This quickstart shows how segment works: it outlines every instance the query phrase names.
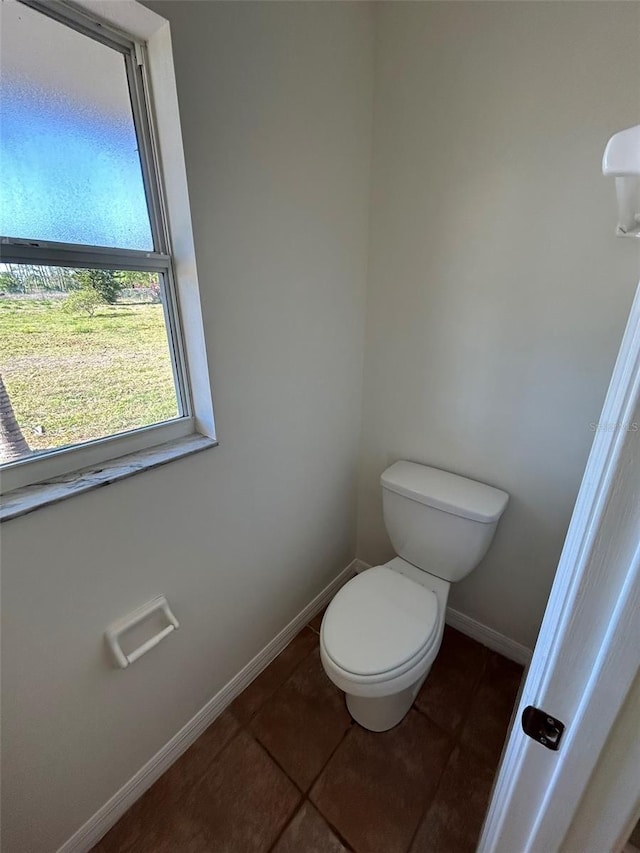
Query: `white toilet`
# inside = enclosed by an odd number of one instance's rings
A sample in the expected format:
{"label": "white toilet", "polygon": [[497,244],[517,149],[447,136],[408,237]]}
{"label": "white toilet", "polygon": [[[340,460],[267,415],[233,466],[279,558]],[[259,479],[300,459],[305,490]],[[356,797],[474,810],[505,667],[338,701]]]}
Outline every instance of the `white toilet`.
{"label": "white toilet", "polygon": [[509,496],[503,491],[445,471],[406,461],[398,461],[381,475],[385,525],[398,556],[386,564],[366,570],[347,583],[331,601],[323,618],[320,639],[321,659],[327,675],[346,695],[346,703],[352,717],[365,728],[374,731],[385,731],[399,723],[409,710],[439,651],[450,584],[467,576],[478,564],[488,549]]}

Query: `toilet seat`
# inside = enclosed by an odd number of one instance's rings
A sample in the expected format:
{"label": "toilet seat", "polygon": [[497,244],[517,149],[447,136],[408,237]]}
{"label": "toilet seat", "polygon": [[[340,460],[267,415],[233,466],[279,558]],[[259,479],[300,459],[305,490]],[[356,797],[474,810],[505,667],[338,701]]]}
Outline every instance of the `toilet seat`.
{"label": "toilet seat", "polygon": [[324,616],[321,633],[322,651],[336,668],[351,681],[363,684],[390,680],[413,668],[428,654],[438,637],[438,602],[434,592],[386,566],[377,566],[362,573],[347,583],[333,599]]}

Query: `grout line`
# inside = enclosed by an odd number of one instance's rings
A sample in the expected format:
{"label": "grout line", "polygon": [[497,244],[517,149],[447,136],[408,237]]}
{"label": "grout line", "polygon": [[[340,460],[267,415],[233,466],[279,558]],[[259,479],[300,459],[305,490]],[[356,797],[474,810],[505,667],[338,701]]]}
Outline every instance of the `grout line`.
{"label": "grout line", "polygon": [[[233,719],[237,723],[238,728],[221,747],[203,772],[194,780],[186,783],[181,793],[176,802],[178,804],[182,803],[186,796],[200,786],[219,760],[221,756],[238,736],[241,731],[241,723],[229,712]],[[188,752],[201,739],[211,726],[215,725],[218,719],[217,717],[202,733],[199,737],[192,745],[174,764],[170,766],[148,790],[151,791],[183,758]],[[191,772],[188,777],[191,778]]]}
{"label": "grout line", "polygon": [[352,845],[335,826],[320,809],[319,807],[310,800],[308,800],[310,804],[327,824],[332,832],[344,847],[349,851],[355,851],[355,849]]}
{"label": "grout line", "polygon": [[[486,673],[490,650],[483,646],[484,651],[482,663],[467,702],[465,711],[459,724],[453,733],[447,732],[451,740],[451,747],[445,762],[432,796],[425,805],[407,849],[407,853],[409,852],[423,824],[441,789],[444,776],[449,765],[453,754],[456,748],[462,748],[461,737],[470,714],[473,700]],[[445,732],[427,713],[420,710],[414,702],[413,708],[420,713],[438,728]]]}
{"label": "grout line", "polygon": [[[439,731],[444,734],[450,739],[456,740],[457,736],[456,731],[452,732],[444,728],[441,724],[434,720],[432,718],[429,714],[418,707],[415,702],[410,709],[415,711],[424,718]],[[462,723],[459,727],[462,728]]]}
{"label": "grout line", "polygon": [[326,817],[320,810],[307,796],[303,796],[300,804],[272,844],[268,849],[267,853],[271,853],[275,848],[293,821],[302,810],[307,803],[312,808],[328,826],[330,830],[349,853],[354,853],[355,849],[341,834]]}
{"label": "grout line", "polygon": [[[261,742],[257,736],[249,727],[251,722],[265,706],[288,681],[307,658],[315,651],[311,650],[296,666],[292,672],[247,723],[239,723],[247,732],[269,756],[280,770],[302,795],[302,801],[268,851],[272,851],[285,832],[287,828],[306,802],[316,811],[348,852],[355,850],[351,845],[321,810],[319,806],[310,799],[310,792],[352,729],[357,725],[351,718],[340,739],[325,761],[316,775],[305,790],[292,778],[290,774],[281,764],[277,757],[273,755],[266,745]],[[306,625],[312,630],[311,625]]]}
{"label": "grout line", "polygon": [[[306,789],[293,779],[291,775],[280,762],[280,761],[259,738],[255,732],[251,729],[251,724],[264,709],[268,703],[274,699],[279,691],[285,687],[285,686],[298,670],[316,650],[315,646],[299,661],[285,679],[268,698],[267,698],[246,723],[240,723],[246,730],[251,737],[262,747],[277,766],[301,794],[304,799],[319,776],[335,751],[335,748],[325,763]],[[300,633],[308,627],[313,632],[309,625],[302,629]],[[338,747],[344,738],[344,734],[338,744]]]}
{"label": "grout line", "polygon": [[269,847],[267,853],[271,853],[283,836],[293,821],[301,811],[304,806],[306,800],[303,796],[298,805],[294,810],[291,816],[285,823],[281,831],[277,835],[273,842]]}
{"label": "grout line", "polygon": [[[249,727],[252,720],[254,720],[259,712],[257,712],[246,725],[247,731],[256,741],[264,749],[274,762],[301,793],[305,799],[331,759],[344,740],[355,723],[352,719],[335,746],[315,777],[311,781],[306,789],[296,782],[280,761],[259,738],[255,732]],[[312,652],[310,652],[295,668],[287,679],[278,689],[276,693],[283,687]],[[271,696],[269,701],[275,697],[275,693]]]}
{"label": "grout line", "polygon": [[[210,764],[205,773],[201,776],[197,782],[187,786],[178,799],[176,804],[182,804],[185,799],[187,794],[190,794],[196,790],[202,785],[222,756],[239,736],[242,732],[242,724],[235,718],[239,725],[238,729],[229,739],[219,751]],[[151,791],[158,783],[170,771],[165,771],[148,791]],[[125,814],[120,820],[126,817],[127,812]]]}
{"label": "grout line", "polygon": [[458,743],[457,737],[449,734],[451,745],[445,761],[444,762],[432,795],[425,804],[418,820],[414,831],[406,848],[406,853],[409,853],[414,842],[428,814],[436,799],[442,783],[443,778],[452,756]]}
{"label": "grout line", "polygon": [[[496,765],[488,761],[474,750],[472,746],[466,746],[460,741],[467,722],[471,715],[473,702],[479,690],[481,685],[488,673],[488,667],[490,655],[499,654],[483,646],[484,651],[483,662],[476,679],[460,723],[452,737],[452,746],[432,797],[425,808],[407,850],[408,852],[437,797],[441,789],[444,776],[456,748],[462,751],[468,749],[473,757],[490,770],[496,774],[500,761],[500,757]],[[426,717],[433,722],[429,716],[425,713]]]}
{"label": "grout line", "polygon": [[[256,711],[250,717],[245,724],[248,727],[264,709],[269,702],[273,700],[279,691],[283,688],[310,656],[314,652],[316,647],[314,646],[298,661],[284,679],[266,699],[262,703]],[[306,625],[291,641],[292,642],[310,626]],[[285,646],[284,652],[288,646]]]}
{"label": "grout line", "polygon": [[318,773],[311,782],[307,791],[307,797],[311,792],[311,791],[333,757],[345,740],[348,735],[357,724],[351,717],[350,722],[346,728],[334,749],[331,752],[327,759]]}
{"label": "grout line", "polygon": [[[172,804],[172,808],[183,808],[187,798],[201,786],[223,754],[240,735],[243,728],[242,724],[234,717],[238,724],[238,728],[218,752],[206,770],[197,780],[187,784]],[[145,797],[150,794],[159,783],[175,765],[174,764],[158,778],[150,788],[134,803],[130,807],[98,842],[90,849],[93,850],[95,846],[101,845],[114,830],[127,820],[132,810]],[[121,853],[130,853],[135,850],[139,841],[144,847],[145,835],[145,826],[142,830],[142,837],[136,837],[123,849]],[[215,721],[210,725],[214,725]]]}
{"label": "grout line", "polygon": [[271,754],[262,742],[249,729],[245,728],[245,732],[255,743],[280,770],[294,787],[296,791],[299,795],[300,799],[290,818],[283,829],[274,842],[276,843],[284,832],[286,828],[302,806],[305,799],[305,794],[284,769]]}
{"label": "grout line", "polygon": [[[268,694],[254,712],[250,715],[246,721],[242,721],[237,717],[235,717],[240,724],[248,727],[251,722],[258,716],[268,702],[272,700],[276,694],[285,684],[303,662],[304,662],[315,649],[310,649],[295,665],[293,669],[286,675],[283,681],[278,684],[272,692]],[[246,690],[248,690],[260,677],[286,650],[300,634],[302,634],[308,627],[312,633],[316,633],[306,624],[290,641],[282,650],[274,660],[251,681],[229,706],[232,712],[234,702],[239,700]]]}
{"label": "grout line", "polygon": [[273,755],[269,749],[258,737],[251,729],[247,729],[248,733],[267,754],[272,761],[294,786],[304,800],[306,793],[299,783],[296,782],[280,762],[277,757]]}
{"label": "grout line", "polygon": [[[268,853],[271,853],[295,818],[302,809],[305,803],[309,804],[320,816],[347,851],[353,851],[354,849],[316,804],[309,797],[311,790],[326,768],[331,759],[344,741],[348,734],[356,724],[352,719],[346,728],[338,742],[325,761],[317,774],[305,790],[295,781],[287,770],[282,766],[280,762],[250,728],[250,724],[257,716],[267,703],[273,699],[278,691],[283,688],[301,665],[316,649],[312,649],[301,660],[287,677],[246,723],[238,721],[241,728],[245,729],[247,733],[266,753],[301,795],[301,801],[272,844],[268,849]],[[310,630],[319,635],[311,626],[307,625]]]}
{"label": "grout line", "polygon": [[[468,750],[476,760],[494,773],[494,781],[501,762],[505,744],[509,735],[510,729],[516,722],[513,716],[518,704],[519,696],[519,691],[514,700],[512,710],[512,716],[503,740],[500,754],[495,763],[489,760],[475,748],[473,742],[466,744],[460,744],[461,749]],[[471,714],[471,706],[481,686],[488,674],[489,661],[492,656],[505,657],[501,654],[486,647],[485,661],[480,676],[477,681],[472,692],[466,712],[460,725],[460,736]],[[521,676],[520,687],[521,687],[525,676],[523,671]]]}

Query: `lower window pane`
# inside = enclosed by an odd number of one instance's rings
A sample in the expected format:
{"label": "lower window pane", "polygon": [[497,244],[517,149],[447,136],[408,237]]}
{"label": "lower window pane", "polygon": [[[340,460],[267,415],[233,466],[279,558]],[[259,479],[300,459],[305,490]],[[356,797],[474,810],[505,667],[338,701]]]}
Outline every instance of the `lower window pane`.
{"label": "lower window pane", "polygon": [[0,263],[0,464],[177,418],[180,413],[162,299],[162,277],[156,273],[115,270],[92,270]]}

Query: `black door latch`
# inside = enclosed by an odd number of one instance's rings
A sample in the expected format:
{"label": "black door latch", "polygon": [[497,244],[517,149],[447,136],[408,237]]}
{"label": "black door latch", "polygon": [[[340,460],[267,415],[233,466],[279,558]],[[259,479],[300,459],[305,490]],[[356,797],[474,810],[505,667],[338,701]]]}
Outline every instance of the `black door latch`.
{"label": "black door latch", "polygon": [[522,726],[525,733],[531,738],[552,750],[557,751],[565,726],[561,721],[553,717],[544,711],[529,705],[524,710],[522,714]]}

